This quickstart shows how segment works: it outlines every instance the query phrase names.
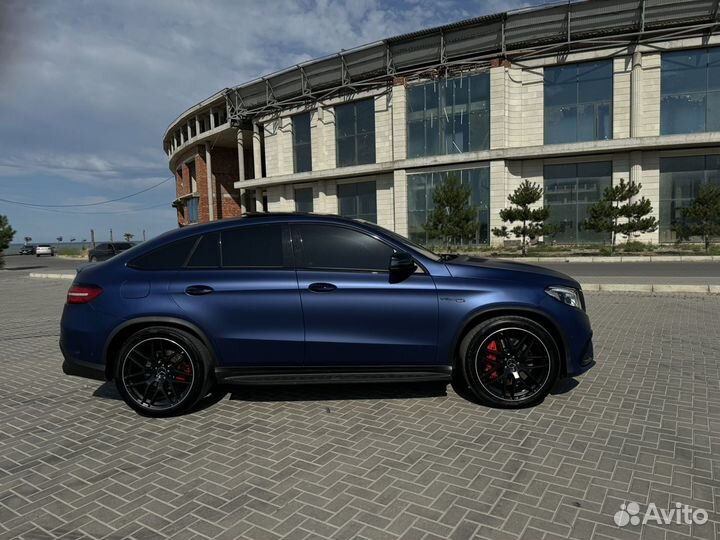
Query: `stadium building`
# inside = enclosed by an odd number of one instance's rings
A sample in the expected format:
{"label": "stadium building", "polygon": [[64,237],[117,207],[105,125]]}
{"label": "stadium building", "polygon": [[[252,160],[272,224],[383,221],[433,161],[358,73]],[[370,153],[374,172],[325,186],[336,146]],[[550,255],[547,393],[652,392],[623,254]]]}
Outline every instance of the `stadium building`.
{"label": "stadium building", "polygon": [[452,173],[470,187],[480,226],[472,243],[498,243],[490,229],[501,225],[498,211],[507,205],[507,197],[524,178],[542,185],[552,221],[561,227],[552,239],[561,244],[603,241],[605,237],[583,228],[587,207],[598,201],[604,188],[623,178],[640,182],[660,224],[658,231],[640,236],[643,241],[657,243],[676,241],[672,225],[705,182],[720,182],[720,48],[718,0],[597,0],[557,4],[486,16],[391,38],[316,60],[221,91],[184,112],[166,130],[163,146],[177,182],[176,206],[179,225],[238,216],[248,211],[296,211],[339,214],[369,220],[416,240],[425,241],[424,223],[432,206],[432,190]]}

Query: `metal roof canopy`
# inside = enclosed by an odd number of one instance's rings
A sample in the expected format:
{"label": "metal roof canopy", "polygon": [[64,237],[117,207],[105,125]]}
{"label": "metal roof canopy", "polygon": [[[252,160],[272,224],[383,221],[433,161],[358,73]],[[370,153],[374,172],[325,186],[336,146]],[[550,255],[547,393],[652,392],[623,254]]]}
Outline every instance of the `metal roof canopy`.
{"label": "metal roof canopy", "polygon": [[390,38],[361,47],[305,63],[224,91],[229,118],[237,126],[241,120],[272,113],[288,107],[301,106],[367,88],[389,87],[396,75],[408,77],[486,66],[495,58],[517,59],[533,57],[572,50],[634,44],[671,36],[677,37],[712,32],[718,23],[718,0],[583,0],[486,16]]}

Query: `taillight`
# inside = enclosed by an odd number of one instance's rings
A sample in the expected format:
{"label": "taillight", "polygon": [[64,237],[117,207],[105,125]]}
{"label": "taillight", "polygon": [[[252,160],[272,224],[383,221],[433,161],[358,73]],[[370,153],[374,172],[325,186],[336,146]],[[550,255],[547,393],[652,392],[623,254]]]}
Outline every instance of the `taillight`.
{"label": "taillight", "polygon": [[101,287],[93,285],[72,285],[67,294],[67,304],[86,304],[100,296],[103,291]]}

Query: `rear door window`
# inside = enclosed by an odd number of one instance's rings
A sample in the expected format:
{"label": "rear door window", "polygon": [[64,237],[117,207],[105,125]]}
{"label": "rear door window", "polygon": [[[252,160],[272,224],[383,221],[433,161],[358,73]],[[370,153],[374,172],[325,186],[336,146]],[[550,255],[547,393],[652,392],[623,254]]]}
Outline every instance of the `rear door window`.
{"label": "rear door window", "polygon": [[203,235],[197,244],[188,261],[187,268],[218,268],[220,265],[219,243],[220,239],[220,233],[211,233]]}
{"label": "rear door window", "polygon": [[283,231],[282,224],[268,224],[266,225],[249,225],[222,231],[221,242],[222,268],[284,268],[283,245]]}

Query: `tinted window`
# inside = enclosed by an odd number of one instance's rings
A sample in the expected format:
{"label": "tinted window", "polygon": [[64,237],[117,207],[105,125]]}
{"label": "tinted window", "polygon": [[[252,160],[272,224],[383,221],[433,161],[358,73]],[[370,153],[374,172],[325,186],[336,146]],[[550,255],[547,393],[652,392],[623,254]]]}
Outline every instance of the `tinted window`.
{"label": "tinted window", "polygon": [[386,244],[364,233],[342,227],[327,225],[298,225],[295,229],[299,232],[303,266],[307,268],[330,269],[387,271],[394,249]]}
{"label": "tinted window", "polygon": [[375,162],[375,122],[374,99],[373,98],[335,106],[336,122],[336,158],[338,167],[365,164]]}
{"label": "tinted window", "polygon": [[220,266],[219,255],[219,233],[211,233],[203,236],[195,248],[187,264],[188,268],[216,268]]}
{"label": "tinted window", "polygon": [[176,241],[154,250],[133,260],[128,266],[138,269],[145,270],[173,270],[182,268],[197,240],[196,236]]}
{"label": "tinted window", "polygon": [[278,224],[264,225],[245,226],[222,232],[222,267],[227,268],[279,268],[283,266],[282,226]]}
{"label": "tinted window", "polygon": [[116,250],[127,250],[131,248],[133,246],[129,243],[115,243],[113,245]]}
{"label": "tinted window", "polygon": [[[107,250],[109,249],[109,245],[104,243],[105,244],[100,244],[94,249],[99,250]],[[41,247],[43,246],[38,246]]]}

